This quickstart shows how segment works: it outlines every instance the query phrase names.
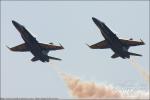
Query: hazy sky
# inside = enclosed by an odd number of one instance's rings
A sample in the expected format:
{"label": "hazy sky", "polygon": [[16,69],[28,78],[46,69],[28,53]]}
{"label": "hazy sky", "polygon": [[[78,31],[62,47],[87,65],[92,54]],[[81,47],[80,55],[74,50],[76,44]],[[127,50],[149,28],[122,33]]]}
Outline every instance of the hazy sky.
{"label": "hazy sky", "polygon": [[[85,80],[98,82],[99,83],[107,83],[120,85],[124,85],[128,84],[131,86],[147,86],[142,78],[139,74],[132,66],[127,59],[118,58],[116,59],[112,59],[110,58],[113,53],[110,49],[102,50],[93,50],[87,47],[85,43],[92,44],[104,40],[99,30],[93,22],[91,18],[95,17],[99,19],[105,23],[118,37],[127,39],[132,38],[135,40],[139,40],[140,38],[147,44],[143,46],[131,47],[129,51],[144,55],[141,57],[134,57],[139,64],[148,72],[149,66],[149,5],[148,1],[92,1],[61,1],[16,1],[2,1],[1,4],[1,72],[1,78],[2,96],[5,97],[50,97],[69,98],[68,89],[62,80],[52,67],[57,66],[66,72],[80,77]],[[12,52],[7,49],[6,46],[12,47],[20,44],[24,42],[20,36],[20,35],[13,25],[12,26],[11,20],[15,20],[26,27],[38,41],[45,43],[53,42],[55,44],[61,43],[65,48],[64,50],[50,52],[49,55],[63,59],[62,61],[53,61],[52,59],[50,63],[43,63],[39,61],[35,62],[29,61],[34,57],[30,52],[26,53]]]}

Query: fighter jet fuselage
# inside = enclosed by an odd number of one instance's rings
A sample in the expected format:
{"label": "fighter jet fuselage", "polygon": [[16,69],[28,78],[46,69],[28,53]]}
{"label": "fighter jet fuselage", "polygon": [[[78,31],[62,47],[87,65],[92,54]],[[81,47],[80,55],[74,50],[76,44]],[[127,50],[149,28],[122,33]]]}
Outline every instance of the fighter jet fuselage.
{"label": "fighter jet fuselage", "polygon": [[142,56],[140,54],[136,54],[134,53],[128,52],[129,47],[132,46],[140,45],[144,45],[144,42],[142,41],[136,41],[126,40],[120,39],[106,26],[104,22],[102,22],[99,20],[93,17],[94,18],[92,18],[94,22],[100,30],[102,34],[105,39],[104,41],[100,42],[90,46],[89,47],[93,49],[100,49],[111,48],[114,53],[116,53],[111,57],[114,58],[119,57],[119,56],[123,58],[130,58],[130,55],[138,56]]}
{"label": "fighter jet fuselage", "polygon": [[[129,58],[129,54],[127,54],[128,48],[124,46],[116,35],[117,34],[113,34],[113,32],[105,25],[103,25],[102,30],[103,30],[102,34],[105,39],[108,43],[111,49],[116,53],[123,58],[127,57],[128,58]],[[108,31],[109,32],[106,31],[107,29]]]}
{"label": "fighter jet fuselage", "polygon": [[59,46],[52,45],[40,43],[36,40],[36,38],[31,35],[26,28],[15,21],[12,21],[12,22],[15,27],[19,32],[20,33],[22,38],[22,39],[26,42],[22,44],[12,48],[9,48],[10,50],[15,51],[21,51],[19,52],[30,51],[34,56],[35,57],[31,59],[31,61],[35,61],[39,60],[43,62],[49,62],[49,59],[60,60],[61,60],[61,59],[53,57],[48,56],[48,52],[51,50],[57,50],[64,49],[61,45]]}

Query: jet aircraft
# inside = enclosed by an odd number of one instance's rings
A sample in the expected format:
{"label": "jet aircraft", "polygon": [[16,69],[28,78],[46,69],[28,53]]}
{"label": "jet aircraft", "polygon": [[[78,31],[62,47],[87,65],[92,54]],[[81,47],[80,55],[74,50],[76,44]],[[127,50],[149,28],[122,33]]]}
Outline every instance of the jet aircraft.
{"label": "jet aircraft", "polygon": [[53,50],[57,50],[64,49],[64,48],[60,43],[60,46],[53,45],[52,43],[48,44],[40,43],[36,40],[37,39],[30,34],[30,33],[24,26],[13,20],[12,21],[12,22],[15,27],[19,32],[21,35],[21,36],[25,43],[23,43],[17,46],[11,48],[7,47],[12,51],[25,52],[30,51],[34,57],[30,60],[33,62],[39,60],[43,62],[49,62],[49,59],[57,60],[61,60],[61,59],[49,56],[48,57],[48,52]]}
{"label": "jet aircraft", "polygon": [[127,39],[120,39],[105,25],[105,23],[93,17],[92,18],[93,22],[94,22],[99,29],[100,29],[101,33],[103,36],[105,40],[102,41],[97,43],[90,46],[88,45],[91,49],[105,49],[109,48],[113,50],[112,51],[115,53],[111,56],[111,58],[115,58],[120,57],[124,59],[126,58],[130,58],[130,55],[137,56],[142,56],[141,54],[131,53],[133,52],[128,52],[129,47],[134,46],[143,45],[145,44],[142,40],[138,41],[133,41],[133,39],[125,40]]}

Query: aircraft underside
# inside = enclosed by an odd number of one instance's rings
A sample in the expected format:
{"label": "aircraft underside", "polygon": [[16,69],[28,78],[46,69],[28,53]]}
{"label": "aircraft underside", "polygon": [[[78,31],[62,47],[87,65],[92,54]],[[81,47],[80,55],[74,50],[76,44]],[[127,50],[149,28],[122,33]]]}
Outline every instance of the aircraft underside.
{"label": "aircraft underside", "polygon": [[110,57],[113,58],[121,57],[125,59],[126,58],[130,58],[130,55],[137,56],[142,56],[142,55],[134,53],[128,52],[129,47],[134,46],[142,45],[146,44],[141,40],[142,41],[135,41],[132,39],[127,40],[123,39],[119,39],[116,35],[116,34],[113,33],[105,24],[105,23],[93,17],[92,18],[93,21],[100,30],[101,33],[105,39],[105,40],[102,41],[95,44],[89,46],[88,44],[88,46],[92,49],[105,49],[109,48],[113,50],[114,54]]}

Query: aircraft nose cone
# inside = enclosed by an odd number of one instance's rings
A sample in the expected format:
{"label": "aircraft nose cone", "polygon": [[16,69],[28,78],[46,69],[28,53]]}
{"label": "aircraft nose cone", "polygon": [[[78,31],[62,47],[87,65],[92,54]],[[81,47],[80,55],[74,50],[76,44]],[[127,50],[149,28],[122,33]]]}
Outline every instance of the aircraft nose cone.
{"label": "aircraft nose cone", "polygon": [[13,20],[12,21],[13,25],[17,25],[17,22]]}
{"label": "aircraft nose cone", "polygon": [[13,25],[17,28],[22,25],[20,25],[20,24],[13,20],[12,21]]}
{"label": "aircraft nose cone", "polygon": [[92,19],[94,22],[95,23],[105,23],[101,21],[94,17],[92,17]]}
{"label": "aircraft nose cone", "polygon": [[92,20],[95,22],[97,22],[97,19],[94,17],[92,17]]}
{"label": "aircraft nose cone", "polygon": [[102,25],[102,22],[94,17],[92,17],[93,22],[99,27]]}
{"label": "aircraft nose cone", "polygon": [[91,18],[94,20],[97,18],[93,17]]}

